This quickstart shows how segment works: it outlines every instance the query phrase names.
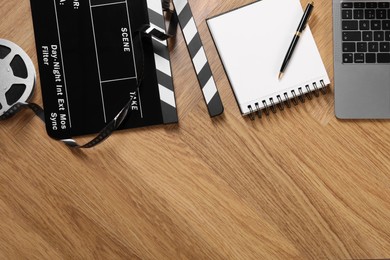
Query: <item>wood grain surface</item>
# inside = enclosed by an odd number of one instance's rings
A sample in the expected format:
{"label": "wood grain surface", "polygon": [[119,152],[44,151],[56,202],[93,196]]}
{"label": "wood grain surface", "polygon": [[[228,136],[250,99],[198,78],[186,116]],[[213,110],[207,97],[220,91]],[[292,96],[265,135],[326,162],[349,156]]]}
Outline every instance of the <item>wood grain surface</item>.
{"label": "wood grain surface", "polygon": [[[233,94],[205,23],[206,18],[250,2],[250,0],[189,0],[225,106],[225,114],[213,120],[209,118],[181,33],[177,35],[176,44],[170,44],[180,124],[171,126],[162,126],[118,132],[97,148],[85,151],[72,150],[47,137],[43,123],[29,111],[23,111],[13,118],[0,123],[0,259],[361,259],[390,257],[390,121],[338,121],[334,115],[333,84],[329,94],[260,120],[252,121],[241,116]],[[17,43],[37,62],[29,0],[0,0],[0,37]],[[331,0],[316,1],[315,11],[310,24],[328,73],[333,78]],[[33,101],[42,105],[39,79]]]}

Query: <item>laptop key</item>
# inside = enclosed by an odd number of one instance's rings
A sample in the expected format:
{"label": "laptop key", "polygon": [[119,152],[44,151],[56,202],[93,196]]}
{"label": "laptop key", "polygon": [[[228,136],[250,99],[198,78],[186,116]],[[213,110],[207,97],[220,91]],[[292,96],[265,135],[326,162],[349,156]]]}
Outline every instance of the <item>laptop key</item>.
{"label": "laptop key", "polygon": [[354,56],[354,63],[364,63],[365,59],[364,60],[364,56],[365,58],[364,53],[355,53]]}
{"label": "laptop key", "polygon": [[365,42],[358,42],[356,45],[358,53],[359,52],[367,52],[367,43]]}
{"label": "laptop key", "polygon": [[390,8],[390,3],[388,2],[379,2],[378,4],[378,8]]}
{"label": "laptop key", "polygon": [[382,31],[375,31],[374,34],[374,40],[377,41],[384,41],[384,32]]}
{"label": "laptop key", "polygon": [[357,30],[360,28],[358,28],[359,26],[358,21],[342,21],[342,26],[343,30]]}
{"label": "laptop key", "polygon": [[366,58],[365,56],[366,60],[366,63],[376,63],[376,54],[374,53],[366,53]]}
{"label": "laptop key", "polygon": [[353,54],[351,53],[347,53],[343,54],[343,63],[353,63]]}
{"label": "laptop key", "polygon": [[366,4],[366,8],[377,8],[377,6],[378,6],[376,2],[367,2]]}
{"label": "laptop key", "polygon": [[381,30],[381,21],[379,20],[371,20],[371,30]]}
{"label": "laptop key", "polygon": [[358,42],[357,45],[357,52],[367,52],[367,42]]}
{"label": "laptop key", "polygon": [[342,19],[352,19],[353,17],[353,13],[351,9],[347,9],[349,10],[342,10]]}
{"label": "laptop key", "polygon": [[343,44],[343,52],[355,52],[356,50],[356,44],[353,42],[346,42],[344,43]]}
{"label": "laptop key", "polygon": [[380,63],[390,63],[390,53],[378,53],[377,56],[377,62]]}
{"label": "laptop key", "polygon": [[362,9],[354,9],[353,12],[354,19],[359,19],[357,20],[364,19],[364,10]]}
{"label": "laptop key", "polygon": [[365,19],[375,19],[375,9],[366,9],[365,12]]}
{"label": "laptop key", "polygon": [[362,33],[363,41],[372,41],[373,39],[373,35],[371,31],[363,31]]}
{"label": "laptop key", "polygon": [[354,4],[354,8],[365,8],[365,3],[363,2],[355,2]]}
{"label": "laptop key", "polygon": [[380,46],[380,52],[390,52],[390,43],[388,42],[381,42],[379,48]]}
{"label": "laptop key", "polygon": [[341,6],[343,7],[341,8],[353,8],[353,3],[351,2],[343,2]]}
{"label": "laptop key", "polygon": [[390,41],[390,31],[386,31],[385,34],[385,41]]}
{"label": "laptop key", "polygon": [[359,22],[360,28],[360,30],[369,30],[369,21],[367,20],[362,20]]}
{"label": "laptop key", "polygon": [[369,42],[368,45],[368,51],[371,52],[378,52],[379,50],[379,46],[377,42]]}
{"label": "laptop key", "polygon": [[376,12],[376,19],[386,19],[387,17],[387,13],[385,9],[377,9]]}
{"label": "laptop key", "polygon": [[361,41],[362,35],[361,37],[361,32],[350,31],[348,32],[343,32],[343,40],[346,41]]}
{"label": "laptop key", "polygon": [[385,30],[390,30],[390,20],[383,20],[382,23],[382,29]]}

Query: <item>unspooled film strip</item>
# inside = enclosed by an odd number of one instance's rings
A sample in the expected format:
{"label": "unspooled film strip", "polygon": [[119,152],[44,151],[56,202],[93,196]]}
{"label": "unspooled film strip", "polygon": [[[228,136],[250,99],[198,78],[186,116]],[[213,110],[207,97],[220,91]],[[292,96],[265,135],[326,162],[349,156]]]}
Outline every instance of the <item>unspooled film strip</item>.
{"label": "unspooled film strip", "polygon": [[175,11],[187,45],[193,65],[195,69],[204,98],[207,105],[210,116],[212,117],[220,115],[224,110],[220,96],[215,83],[214,79],[202,42],[189,4],[187,0],[173,0]]}

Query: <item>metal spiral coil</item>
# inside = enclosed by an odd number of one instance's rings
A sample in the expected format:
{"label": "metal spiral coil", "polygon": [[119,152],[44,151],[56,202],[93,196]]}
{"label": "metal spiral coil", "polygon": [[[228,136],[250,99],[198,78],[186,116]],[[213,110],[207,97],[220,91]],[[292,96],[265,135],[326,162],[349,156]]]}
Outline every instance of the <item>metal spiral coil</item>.
{"label": "metal spiral coil", "polygon": [[[305,85],[304,88],[302,87],[297,88],[297,90],[290,90],[290,97],[288,92],[285,92],[281,95],[277,95],[275,98],[271,97],[266,100],[262,100],[259,102],[255,102],[254,106],[250,105],[248,106],[249,112],[248,116],[249,116],[251,120],[255,120],[255,113],[259,118],[263,118],[262,117],[263,112],[267,116],[271,115],[270,111],[276,113],[278,109],[282,112],[286,106],[291,109],[291,102],[296,106],[300,103],[305,103],[306,99],[312,101],[313,95],[318,98],[321,92],[325,96],[327,93],[327,85],[325,85],[324,80],[319,81],[321,88],[318,87],[317,82],[313,82],[311,89],[309,84]],[[260,108],[260,102],[263,105]],[[307,89],[305,94],[304,89]],[[277,103],[274,101],[277,100]]]}

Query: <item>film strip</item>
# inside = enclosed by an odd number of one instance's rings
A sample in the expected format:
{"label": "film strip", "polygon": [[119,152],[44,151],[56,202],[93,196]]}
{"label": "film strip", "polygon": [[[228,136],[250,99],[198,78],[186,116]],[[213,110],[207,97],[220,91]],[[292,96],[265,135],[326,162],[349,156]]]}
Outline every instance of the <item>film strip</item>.
{"label": "film strip", "polygon": [[203,94],[209,113],[211,117],[217,116],[223,113],[224,108],[218,91],[215,82],[203,45],[189,4],[187,0],[173,0],[173,3],[178,20],[184,36],[189,53]]}
{"label": "film strip", "polygon": [[262,119],[263,112],[268,117],[271,113],[276,113],[278,109],[282,112],[286,107],[291,108],[292,104],[296,106],[300,103],[305,103],[306,99],[311,100],[313,96],[319,97],[320,93],[327,95],[327,86],[324,81],[325,80],[320,80],[318,86],[317,82],[313,82],[311,88],[308,83],[304,88],[300,87],[296,90],[293,90],[265,99],[248,106],[249,111],[250,111],[248,115],[251,120],[255,120],[255,115]]}

